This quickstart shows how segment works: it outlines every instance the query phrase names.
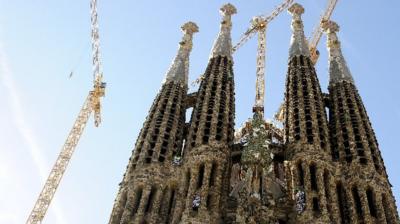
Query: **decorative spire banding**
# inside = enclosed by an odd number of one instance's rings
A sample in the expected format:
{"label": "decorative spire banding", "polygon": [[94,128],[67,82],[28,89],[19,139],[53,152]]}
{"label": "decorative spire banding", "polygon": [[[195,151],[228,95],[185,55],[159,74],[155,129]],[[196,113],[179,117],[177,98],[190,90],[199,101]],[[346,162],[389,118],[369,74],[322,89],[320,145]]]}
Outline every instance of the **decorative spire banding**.
{"label": "decorative spire banding", "polygon": [[179,47],[178,52],[176,56],[173,61],[173,62],[168,71],[165,78],[164,83],[171,82],[169,81],[179,82],[183,85],[187,85],[188,79],[189,56],[192,48],[192,39],[194,33],[198,32],[198,26],[193,22],[187,22],[181,26],[182,31],[184,34],[181,42],[179,42]]}
{"label": "decorative spire banding", "polygon": [[327,46],[329,53],[329,65],[330,83],[336,83],[342,81],[347,81],[351,83],[355,83],[345,60],[342,53],[340,41],[338,39],[336,32],[338,32],[339,28],[338,24],[332,21],[326,21],[322,26],[323,30],[327,35]]}
{"label": "decorative spire banding", "polygon": [[304,12],[304,8],[300,5],[301,4],[295,3],[290,7],[289,7],[288,11],[292,16],[292,20],[291,27],[293,32],[291,40],[291,44],[289,52],[289,58],[290,58],[297,55],[310,56],[310,54],[307,41],[305,37],[303,27],[303,23],[301,19],[301,14],[305,13]]}
{"label": "decorative spire banding", "polygon": [[224,5],[220,8],[220,12],[223,16],[220,28],[220,31],[216,40],[214,43],[211,53],[210,58],[212,58],[218,56],[225,56],[229,58],[230,59],[232,59],[232,44],[230,32],[232,27],[231,16],[232,15],[237,13],[236,8],[231,4],[229,3]]}

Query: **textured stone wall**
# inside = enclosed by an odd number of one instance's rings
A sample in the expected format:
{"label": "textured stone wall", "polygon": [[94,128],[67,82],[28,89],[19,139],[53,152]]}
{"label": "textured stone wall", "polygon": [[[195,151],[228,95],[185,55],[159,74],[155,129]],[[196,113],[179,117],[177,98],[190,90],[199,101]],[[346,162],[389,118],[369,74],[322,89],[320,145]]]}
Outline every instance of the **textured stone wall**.
{"label": "textured stone wall", "polygon": [[[307,223],[313,221],[319,223],[326,223],[330,221],[328,215],[332,209],[329,191],[333,191],[332,187],[329,183],[329,174],[335,173],[335,169],[331,163],[329,138],[327,120],[324,106],[323,97],[315,71],[310,59],[308,56],[300,55],[292,57],[289,63],[288,74],[286,84],[286,92],[285,96],[286,112],[285,130],[286,136],[286,168],[290,170],[289,174],[288,183],[290,187],[293,200],[297,202],[299,208],[297,208],[297,222],[302,223]],[[304,192],[304,199],[299,198]]]}
{"label": "textured stone wall", "polygon": [[[329,23],[328,47],[330,51],[330,75],[329,94],[322,93],[314,66],[311,62],[307,43],[304,35],[301,15],[304,11],[301,5],[295,3],[288,9],[293,16],[292,25],[293,34],[290,48],[284,106],[284,123],[283,131],[264,121],[259,112],[237,135],[247,135],[247,141],[234,141],[235,97],[230,38],[231,16],[237,12],[233,5],[227,4],[220,9],[223,16],[220,32],[214,44],[208,65],[202,78],[198,92],[187,95],[188,52],[191,48],[191,35],[198,30],[194,23],[186,23],[183,27],[185,34],[178,53],[163,85],[153,103],[136,143],[114,205],[110,220],[110,224],[180,223],[184,224],[223,223],[279,224],[304,223],[335,223],[339,224],[366,223],[400,224],[394,199],[376,138],[368,116],[340,50],[340,43],[334,33],[339,29],[337,25]],[[184,124],[187,107],[193,107],[190,123]],[[329,120],[325,110],[329,107]]]}
{"label": "textured stone wall", "polygon": [[186,87],[178,83],[170,81],[163,85],[152,106],[137,140],[133,154],[129,161],[129,163],[118,193],[110,220],[110,223],[129,223],[133,221],[136,223],[149,222],[154,224],[157,219],[169,217],[172,209],[166,207],[173,206],[168,204],[164,205],[160,202],[171,201],[172,205],[175,197],[173,192],[177,192],[177,179],[171,174],[176,173],[176,168],[173,164],[174,157],[180,155],[182,146],[185,117],[186,107],[184,103],[186,92]]}
{"label": "textured stone wall", "polygon": [[[233,144],[234,126],[234,85],[233,78],[232,63],[228,57],[219,56],[211,58],[198,92],[197,102],[193,110],[189,131],[183,164],[183,168],[190,178],[182,182],[182,222],[203,223],[208,222],[217,223],[221,220],[223,211],[223,202],[226,198],[227,193],[223,188],[227,179],[230,162],[230,148]],[[195,198],[199,200],[198,205],[194,205]],[[181,214],[176,214],[177,218]]]}
{"label": "textured stone wall", "polygon": [[336,80],[330,82],[329,88],[330,102],[330,122],[331,140],[333,149],[334,160],[340,164],[340,172],[343,178],[343,187],[346,197],[341,199],[340,219],[340,223],[394,223],[398,222],[396,208],[394,199],[376,139],[375,135],[360,96],[353,82],[344,80]]}

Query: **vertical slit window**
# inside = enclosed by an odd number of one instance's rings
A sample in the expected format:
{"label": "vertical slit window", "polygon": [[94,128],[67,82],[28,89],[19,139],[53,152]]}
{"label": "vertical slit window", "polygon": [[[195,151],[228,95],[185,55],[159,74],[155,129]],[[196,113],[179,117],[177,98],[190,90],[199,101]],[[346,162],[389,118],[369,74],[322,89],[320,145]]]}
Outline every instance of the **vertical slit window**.
{"label": "vertical slit window", "polygon": [[154,198],[156,193],[156,189],[153,187],[152,187],[150,192],[149,195],[146,206],[145,207],[145,211],[143,212],[147,213],[151,212],[153,205]]}
{"label": "vertical slit window", "polygon": [[324,170],[323,178],[324,190],[326,201],[326,207],[329,215],[331,219],[332,220],[333,220],[332,211],[332,207],[331,202],[332,204],[330,189],[330,178],[328,170]]}
{"label": "vertical slit window", "polygon": [[204,171],[205,167],[204,164],[201,164],[199,169],[197,183],[197,189],[200,189],[202,187],[203,183],[204,175]]}
{"label": "vertical slit window", "polygon": [[371,216],[376,217],[377,217],[377,214],[375,202],[374,194],[372,190],[373,189],[367,189],[366,193],[368,202],[368,205]]}
{"label": "vertical slit window", "polygon": [[135,214],[137,211],[139,207],[142,196],[142,188],[139,188],[136,192],[136,196],[134,206],[132,213]]}
{"label": "vertical slit window", "polygon": [[299,185],[302,186],[304,186],[304,173],[301,162],[298,162],[297,167],[299,181]]}
{"label": "vertical slit window", "polygon": [[329,180],[329,174],[327,170],[325,170],[324,173],[324,185],[325,195],[327,199],[328,203],[330,200],[330,196],[329,185],[330,187]]}
{"label": "vertical slit window", "polygon": [[341,222],[342,224],[346,224],[350,223],[350,214],[348,209],[347,202],[346,194],[343,187],[341,183],[338,183],[336,187],[338,203],[339,210],[341,218]]}
{"label": "vertical slit window", "polygon": [[259,177],[259,192],[260,198],[263,198],[263,183],[262,185],[263,181],[263,177],[261,172],[260,171],[258,175]]}
{"label": "vertical slit window", "polygon": [[174,190],[172,187],[171,192],[168,205],[166,220],[166,223],[169,223],[170,219],[172,219],[171,215],[172,213],[175,201],[175,188]]}
{"label": "vertical slit window", "polygon": [[317,183],[316,170],[317,169],[315,165],[316,164],[311,164],[313,165],[310,165],[309,169],[310,173],[311,189],[315,191],[319,190],[318,189]]}
{"label": "vertical slit window", "polygon": [[312,200],[313,206],[313,211],[316,213],[320,213],[321,210],[320,209],[318,198],[314,197]]}
{"label": "vertical slit window", "polygon": [[212,206],[211,205],[212,201],[212,197],[211,192],[207,195],[206,206],[207,204],[207,209],[210,210],[211,210]]}
{"label": "vertical slit window", "polygon": [[357,215],[359,219],[362,218],[362,206],[360,197],[358,192],[357,187],[354,186],[352,189],[353,200],[354,200],[355,205],[355,209],[357,213]]}
{"label": "vertical slit window", "polygon": [[212,163],[211,171],[210,172],[209,187],[210,187],[214,186],[216,178],[216,166],[218,166],[214,163]]}
{"label": "vertical slit window", "polygon": [[186,173],[186,180],[184,188],[185,186],[184,194],[186,198],[188,193],[191,177],[191,174],[189,169]]}

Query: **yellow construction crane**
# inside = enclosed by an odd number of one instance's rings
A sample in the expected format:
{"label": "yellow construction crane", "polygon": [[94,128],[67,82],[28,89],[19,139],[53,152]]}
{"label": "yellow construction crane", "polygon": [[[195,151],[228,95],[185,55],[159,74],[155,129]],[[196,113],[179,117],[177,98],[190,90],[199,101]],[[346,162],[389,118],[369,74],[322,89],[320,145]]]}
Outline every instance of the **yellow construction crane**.
{"label": "yellow construction crane", "polygon": [[325,22],[329,21],[334,9],[338,1],[339,0],[329,0],[328,3],[327,7],[320,19],[312,34],[312,35],[309,39],[309,47],[311,60],[315,65],[318,60],[319,56],[319,51],[317,50],[317,46],[321,38],[322,34],[322,26]]}
{"label": "yellow construction crane", "polygon": [[266,47],[266,28],[269,22],[270,22],[286,9],[293,3],[293,0],[285,0],[273,10],[270,14],[263,16],[259,16],[252,18],[251,25],[241,37],[238,43],[232,48],[232,52],[234,52],[243,45],[257,33],[258,33],[258,41],[257,58],[256,79],[256,95],[255,104],[252,111],[262,116],[263,116],[264,110],[264,105],[265,83],[264,79],[265,77],[265,69]]}
{"label": "yellow construction crane", "polygon": [[85,127],[92,112],[94,113],[94,121],[96,127],[101,123],[101,98],[104,97],[106,84],[102,80],[103,76],[101,67],[100,56],[100,49],[97,14],[97,0],[91,0],[90,9],[91,7],[91,25],[92,51],[94,84],[93,88],[89,93],[67,138],[55,163],[36,202],[26,222],[28,224],[36,224],[41,223],[46,213],[54,195],[70,160],[82,134]]}

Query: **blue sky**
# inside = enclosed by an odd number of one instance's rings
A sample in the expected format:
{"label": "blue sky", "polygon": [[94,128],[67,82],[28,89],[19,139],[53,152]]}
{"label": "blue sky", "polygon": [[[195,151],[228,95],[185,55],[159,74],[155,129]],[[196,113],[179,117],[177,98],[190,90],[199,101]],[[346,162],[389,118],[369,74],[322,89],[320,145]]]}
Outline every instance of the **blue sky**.
{"label": "blue sky", "polygon": [[[24,223],[32,207],[90,88],[92,84],[91,64],[89,0],[28,1],[24,0],[0,0],[0,130],[0,224]],[[218,9],[226,1],[186,1],[182,0],[160,1],[98,0],[103,67],[105,79],[108,84],[106,96],[103,102],[103,124],[98,128],[94,128],[92,119],[88,124],[47,215],[44,223],[107,223],[116,193],[135,141],[152,101],[177,50],[177,45],[181,38],[180,25],[189,20],[196,22],[201,30],[195,35],[190,67],[190,81],[194,80],[205,70],[211,46],[219,28],[220,17]],[[339,35],[345,56],[368,112],[377,136],[395,196],[400,201],[400,176],[395,172],[399,170],[398,129],[400,125],[399,76],[397,72],[400,34],[398,26],[400,2],[395,0],[379,1],[340,1],[332,17],[342,27]],[[290,16],[286,12],[270,23],[267,33],[266,100],[266,116],[271,117],[282,102],[290,36]],[[234,55],[235,63],[237,126],[250,117],[254,96],[256,41],[255,37]],[[232,38],[235,43],[248,26],[251,17],[271,11],[280,0],[260,0],[244,1],[232,0],[239,12],[233,18]],[[325,0],[304,0],[299,2],[307,9],[304,15],[305,33],[309,36],[326,4]],[[317,66],[317,71],[323,91],[327,91],[327,58],[324,36],[319,45],[321,56]],[[74,69],[74,77],[68,79],[70,71]]]}

